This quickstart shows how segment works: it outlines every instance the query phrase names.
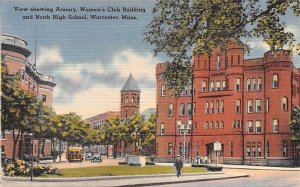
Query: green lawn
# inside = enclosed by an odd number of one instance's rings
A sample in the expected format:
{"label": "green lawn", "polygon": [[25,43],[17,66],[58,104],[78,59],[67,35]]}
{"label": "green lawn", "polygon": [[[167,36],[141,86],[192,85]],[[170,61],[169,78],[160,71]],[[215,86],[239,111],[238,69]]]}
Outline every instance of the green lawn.
{"label": "green lawn", "polygon": [[[117,166],[110,166],[88,167],[80,168],[66,169],[62,169],[60,170],[62,175],[58,177],[83,177],[102,176],[108,176],[129,175],[140,175],[161,174],[175,174],[175,168],[170,166],[147,166],[143,167],[131,166],[126,166],[121,165]],[[204,168],[201,168],[185,167],[182,169],[182,173],[202,173],[208,171]],[[54,177],[49,175],[46,177]]]}

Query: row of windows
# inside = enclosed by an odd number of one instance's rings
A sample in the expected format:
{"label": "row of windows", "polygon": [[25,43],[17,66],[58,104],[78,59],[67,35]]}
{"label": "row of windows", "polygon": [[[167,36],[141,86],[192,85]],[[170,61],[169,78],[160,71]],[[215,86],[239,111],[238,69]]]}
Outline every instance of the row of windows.
{"label": "row of windows", "polygon": [[205,114],[209,114],[210,112],[210,114],[217,113],[215,114],[220,113],[224,113],[224,102],[223,100],[219,102],[218,100],[217,100],[214,105],[214,101],[206,101],[205,106]]}
{"label": "row of windows", "polygon": [[217,121],[214,123],[213,121],[209,122],[207,120],[204,124],[204,129],[209,129],[216,128],[216,129],[220,128],[224,128],[224,123],[222,120],[221,122]]}
{"label": "row of windows", "polygon": [[252,82],[251,79],[247,79],[246,84],[246,90],[249,91],[258,91],[262,90],[262,82],[261,78],[255,79],[257,78],[252,78]]}
{"label": "row of windows", "polygon": [[[188,104],[181,103],[179,106],[179,115],[182,116],[186,116],[184,115],[190,116],[194,114],[195,112],[195,102],[193,106],[192,107],[192,103],[186,103]],[[173,116],[174,114],[174,105],[171,103],[170,102],[168,109],[168,116]]]}
{"label": "row of windows", "polygon": [[[192,96],[193,92],[192,85],[187,85],[189,86],[185,86],[184,88],[185,89],[180,92],[180,96]],[[166,96],[166,85],[164,84],[161,85],[161,90],[160,95],[162,96]]]}
{"label": "row of windows", "polygon": [[[133,95],[131,97],[131,101],[130,99],[131,103],[139,103],[140,101],[139,100],[139,96],[135,97],[137,96]],[[124,103],[128,103],[129,101],[128,95],[126,94],[124,95],[122,95],[121,98],[121,102]]]}
{"label": "row of windows", "polygon": [[[257,133],[261,133],[262,129],[261,125],[261,121],[259,120],[254,121],[250,120],[248,120],[246,124],[247,132],[249,133],[253,133],[253,132]],[[279,120],[277,119],[273,119],[272,122],[272,132],[278,132],[279,130]]]}
{"label": "row of windows", "polygon": [[[255,102],[251,99],[247,100],[247,113],[251,113],[255,112],[257,113],[262,111],[262,108],[261,99],[256,99]],[[281,110],[284,111],[288,111],[288,97],[284,96],[281,100]],[[236,113],[241,113],[241,100],[236,100],[236,104],[235,109],[236,107]],[[269,98],[266,98],[265,109],[267,113],[269,110]]]}
{"label": "row of windows", "polygon": [[[227,90],[226,84],[226,80],[221,80],[223,81],[211,81],[210,84],[209,91],[214,91]],[[201,92],[206,92],[207,90],[207,81],[202,81],[201,90]]]}

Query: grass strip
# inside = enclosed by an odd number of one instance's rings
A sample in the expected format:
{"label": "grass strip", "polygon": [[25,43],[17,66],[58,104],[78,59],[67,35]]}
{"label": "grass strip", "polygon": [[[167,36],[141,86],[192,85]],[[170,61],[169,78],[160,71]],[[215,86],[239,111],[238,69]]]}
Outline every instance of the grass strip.
{"label": "grass strip", "polygon": [[[121,165],[119,166],[108,166],[90,167],[76,168],[66,169],[62,169],[60,170],[61,174],[61,176],[52,176],[48,175],[43,177],[86,177],[105,176],[110,176],[131,175],[141,175],[162,174],[175,174],[175,168],[170,166],[147,166],[143,167],[135,166],[125,166]],[[182,169],[182,173],[202,173],[208,171],[204,168],[183,167],[185,168]]]}

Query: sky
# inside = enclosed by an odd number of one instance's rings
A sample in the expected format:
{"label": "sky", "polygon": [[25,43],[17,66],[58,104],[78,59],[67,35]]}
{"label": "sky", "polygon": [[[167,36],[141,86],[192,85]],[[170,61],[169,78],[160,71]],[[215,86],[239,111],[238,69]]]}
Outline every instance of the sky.
{"label": "sky", "polygon": [[[32,53],[28,60],[33,63],[36,59],[38,72],[53,76],[56,84],[54,91],[53,107],[57,114],[75,112],[85,118],[108,111],[120,111],[120,91],[131,72],[141,89],[141,111],[156,107],[156,86],[155,67],[157,63],[165,62],[168,58],[163,55],[154,57],[152,51],[154,47],[143,40],[146,27],[153,17],[152,11],[156,0],[127,0],[113,1],[98,0],[72,1],[68,0],[62,1],[55,0],[51,1],[41,0],[32,1],[28,0],[11,1],[5,0],[0,2],[0,17],[1,33],[19,36],[28,42],[28,48]],[[263,53],[269,50],[268,46],[259,39],[253,39],[248,41],[253,49],[245,58],[254,58],[261,57]],[[288,14],[284,17],[286,21],[287,29],[295,34],[296,41],[300,43],[300,20]],[[87,15],[88,19],[53,19],[53,15],[64,16],[73,15],[80,16]],[[89,15],[108,16],[119,16],[120,19],[91,19]],[[79,7],[98,8],[99,12],[81,12]],[[300,67],[300,56],[294,56],[294,63],[296,67]],[[121,19],[122,15],[134,16],[138,19]],[[44,8],[46,11],[30,11],[31,8]],[[30,18],[32,14],[34,19],[23,19],[25,15]],[[37,15],[45,19],[35,19]],[[123,6],[127,11],[123,13]],[[78,12],[71,12],[74,8]],[[56,11],[58,6],[61,11]],[[28,7],[27,11],[21,10]]]}

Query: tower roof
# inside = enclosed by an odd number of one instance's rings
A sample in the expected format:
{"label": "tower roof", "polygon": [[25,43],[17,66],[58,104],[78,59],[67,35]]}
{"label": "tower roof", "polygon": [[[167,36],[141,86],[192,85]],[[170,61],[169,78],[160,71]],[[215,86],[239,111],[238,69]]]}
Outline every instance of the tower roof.
{"label": "tower roof", "polygon": [[132,75],[131,73],[130,75],[126,82],[121,90],[121,92],[126,91],[136,91],[140,92],[140,89],[137,84],[135,80]]}

